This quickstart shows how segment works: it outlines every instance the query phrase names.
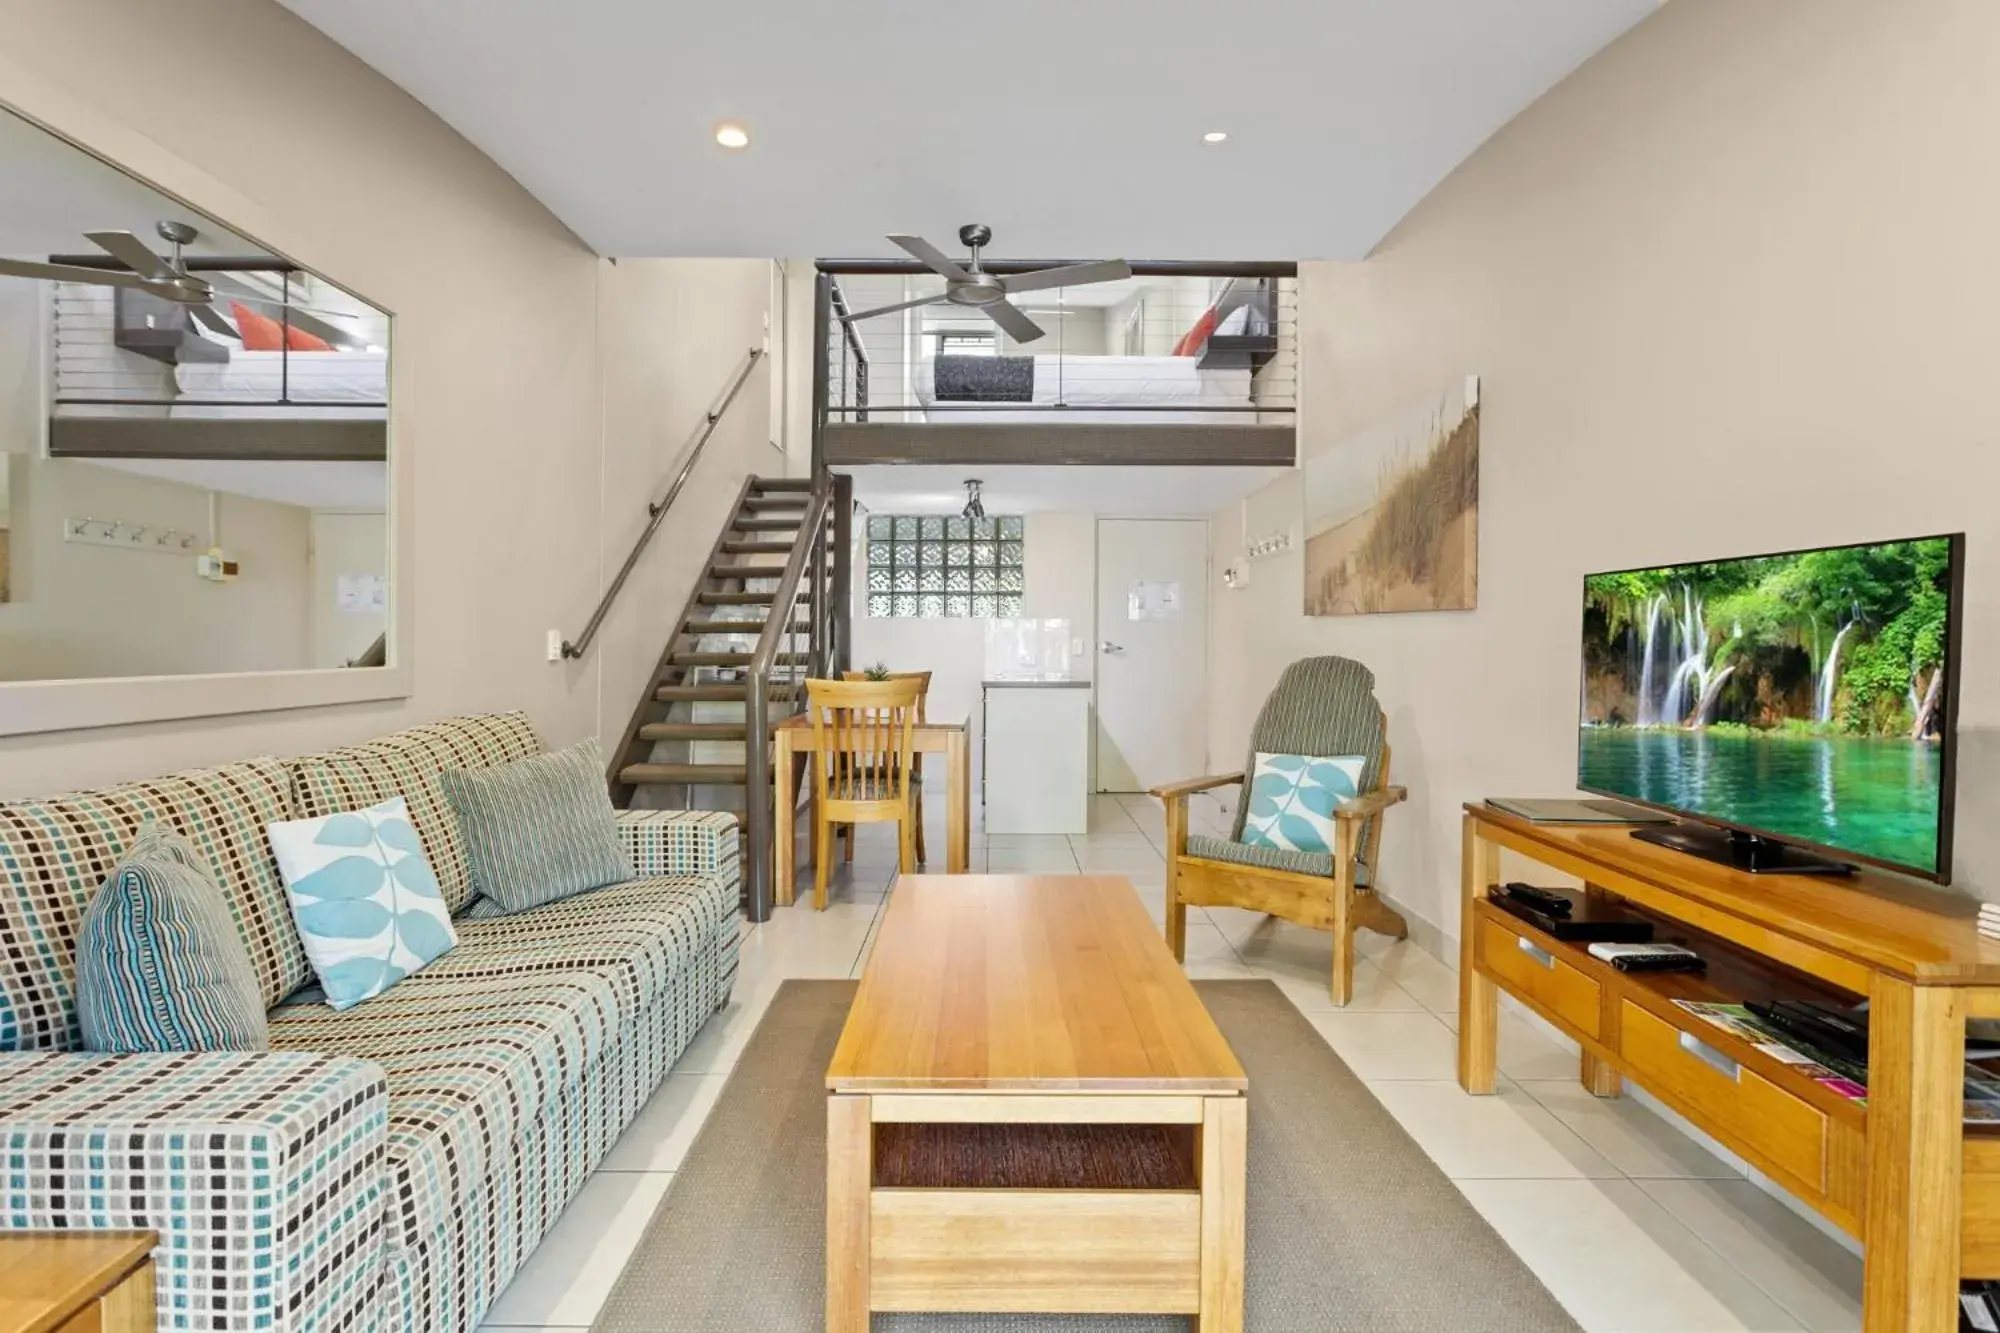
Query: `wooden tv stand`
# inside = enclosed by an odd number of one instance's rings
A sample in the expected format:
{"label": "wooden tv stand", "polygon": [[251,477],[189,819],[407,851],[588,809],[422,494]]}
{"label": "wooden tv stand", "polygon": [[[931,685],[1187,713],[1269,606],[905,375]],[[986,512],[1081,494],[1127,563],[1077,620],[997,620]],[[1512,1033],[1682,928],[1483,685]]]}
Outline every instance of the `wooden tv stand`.
{"label": "wooden tv stand", "polygon": [[[2000,1278],[2000,1132],[1966,1131],[1962,1126],[1964,1026],[1968,1017],[2000,1018],[2000,944],[1976,933],[1975,904],[1870,871],[1840,879],[1748,874],[1633,839],[1628,826],[1538,826],[1482,804],[1467,804],[1464,825],[1458,1080],[1468,1093],[1494,1091],[1498,992],[1505,990],[1580,1043],[1582,1080],[1597,1095],[1612,1096],[1629,1077],[1864,1244],[1864,1326],[1868,1333],[1955,1333],[1959,1278]],[[1486,900],[1507,879],[1535,880],[1534,867],[1501,873],[1502,850],[1583,882],[1587,893],[1614,898],[1659,922],[1658,938],[1690,944],[1710,962],[1707,974],[1623,974],[1592,958],[1579,943],[1557,941]],[[1733,1001],[1779,997],[1872,1001],[1868,1102],[1851,1101],[1672,1002],[1676,999]]]}

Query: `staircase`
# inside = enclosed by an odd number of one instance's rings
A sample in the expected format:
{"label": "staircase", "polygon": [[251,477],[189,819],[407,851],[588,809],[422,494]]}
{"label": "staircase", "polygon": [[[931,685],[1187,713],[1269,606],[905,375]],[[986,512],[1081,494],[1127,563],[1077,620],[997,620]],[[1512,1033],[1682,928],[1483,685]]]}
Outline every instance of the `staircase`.
{"label": "staircase", "polygon": [[751,479],[745,482],[665,647],[621,741],[610,757],[608,778],[612,799],[618,807],[737,809],[743,811],[745,910],[752,920],[765,920],[771,907],[771,782],[768,739],[771,728],[805,707],[804,680],[836,673],[844,665],[851,489],[847,479]]}

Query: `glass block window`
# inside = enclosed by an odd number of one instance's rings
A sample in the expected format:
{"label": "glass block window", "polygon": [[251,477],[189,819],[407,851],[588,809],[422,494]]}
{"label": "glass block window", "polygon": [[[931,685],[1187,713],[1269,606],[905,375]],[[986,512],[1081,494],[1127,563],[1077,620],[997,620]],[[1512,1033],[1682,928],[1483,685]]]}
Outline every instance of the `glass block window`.
{"label": "glass block window", "polygon": [[1024,519],[1017,515],[968,519],[958,516],[870,515],[867,522],[867,615],[876,618],[1008,618],[1020,616],[1024,583]]}

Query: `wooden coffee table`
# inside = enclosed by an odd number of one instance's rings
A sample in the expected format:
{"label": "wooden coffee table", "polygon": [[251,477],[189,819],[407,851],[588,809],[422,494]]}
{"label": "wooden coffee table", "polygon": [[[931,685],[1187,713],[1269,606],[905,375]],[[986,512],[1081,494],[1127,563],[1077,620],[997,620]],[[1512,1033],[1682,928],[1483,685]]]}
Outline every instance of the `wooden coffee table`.
{"label": "wooden coffee table", "polygon": [[1247,1078],[1130,885],[1122,876],[954,876],[900,878],[828,1073],[828,1333],[866,1333],[872,1310],[1195,1314],[1201,1333],[1237,1333],[1242,1328]]}

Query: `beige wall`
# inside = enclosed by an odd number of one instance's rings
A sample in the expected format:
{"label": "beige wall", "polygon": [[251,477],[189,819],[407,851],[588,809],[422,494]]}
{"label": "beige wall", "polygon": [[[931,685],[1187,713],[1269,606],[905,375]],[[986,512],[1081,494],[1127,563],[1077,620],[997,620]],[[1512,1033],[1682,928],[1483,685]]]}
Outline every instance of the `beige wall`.
{"label": "beige wall", "polygon": [[194,555],[125,550],[65,540],[65,520],[69,517],[124,521],[196,534],[203,550],[208,542],[211,492],[200,487],[135,474],[89,461],[24,457],[13,462],[15,528],[11,601],[0,606],[0,681],[299,669],[309,664],[309,510],[228,493],[214,500],[224,547],[241,565],[240,577],[225,584],[197,576]]}
{"label": "beige wall", "polygon": [[[1958,883],[2000,898],[2000,834],[1988,814],[2000,793],[2000,681],[1991,668],[2000,652],[2000,462],[1991,403],[2000,285],[2000,174],[1993,169],[1994,127],[2000,124],[2000,8],[1986,0],[1676,0],[1523,113],[1448,179],[1362,264],[1307,266],[1301,294],[1306,455],[1471,371],[1482,376],[1481,604],[1476,612],[1309,620],[1301,615],[1299,555],[1256,563],[1249,590],[1215,592],[1211,750],[1233,766],[1259,702],[1285,662],[1310,652],[1350,654],[1375,669],[1409,806],[1388,821],[1384,876],[1391,894],[1455,932],[1459,803],[1493,793],[1565,793],[1573,780],[1579,575],[1590,570],[1957,529],[1970,533],[1960,723]],[[1236,508],[1216,515],[1216,566],[1227,565],[1242,535]]]}
{"label": "beige wall", "polygon": [[[399,506],[398,595],[414,599],[414,695],[403,701],[0,740],[0,797],[46,792],[260,752],[299,752],[454,712],[524,707],[551,744],[623,725],[641,674],[685,597],[685,573],[716,536],[708,490],[692,492],[606,640],[586,663],[552,667],[543,658],[547,630],[578,631],[642,513],[643,494],[759,329],[738,300],[767,301],[762,264],[615,265],[598,260],[510,178],[412,100],[275,4],[189,0],[166,25],[144,0],[17,0],[8,7],[0,102],[33,79],[44,102],[52,82],[98,129],[147,138],[238,200],[206,201],[226,220],[247,208],[266,221],[264,237],[395,312],[396,446],[413,454],[413,485]],[[160,68],[217,70],[229,97],[176,99],[172,115],[160,115]],[[757,382],[738,406],[764,468],[769,388]],[[751,465],[719,448],[703,478]],[[148,31],[144,43],[105,42],[105,32]]]}

